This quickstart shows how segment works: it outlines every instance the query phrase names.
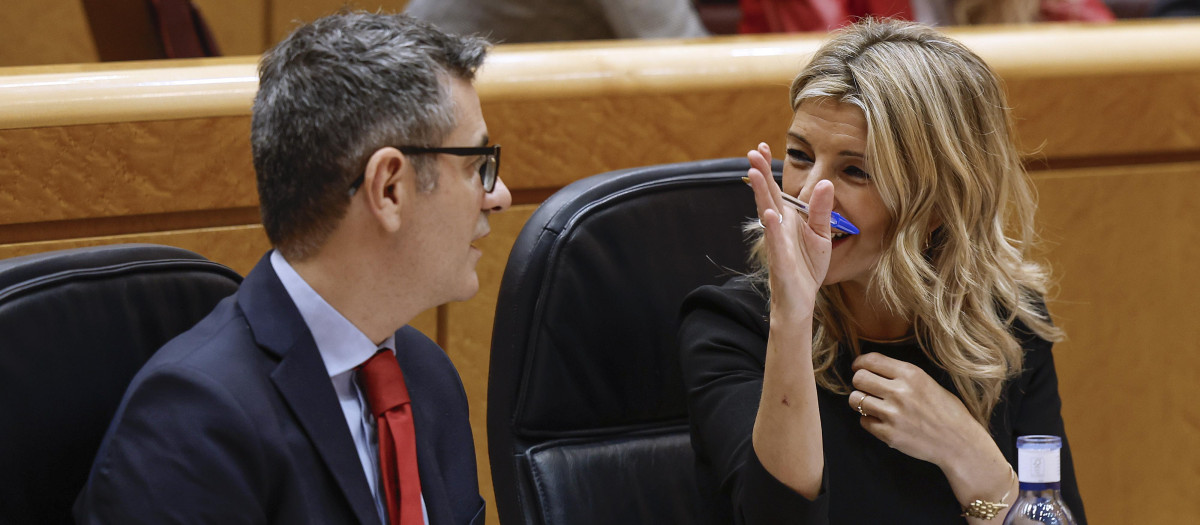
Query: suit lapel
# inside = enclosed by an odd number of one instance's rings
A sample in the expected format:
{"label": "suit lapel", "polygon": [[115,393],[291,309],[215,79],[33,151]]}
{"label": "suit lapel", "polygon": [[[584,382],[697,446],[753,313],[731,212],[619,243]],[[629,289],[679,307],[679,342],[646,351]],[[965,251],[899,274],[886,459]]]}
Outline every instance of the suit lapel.
{"label": "suit lapel", "polygon": [[270,264],[269,255],[262,258],[243,283],[239,291],[239,302],[257,342],[264,351],[274,354],[280,361],[271,375],[271,379],[309,438],[352,508],[360,523],[378,524],[379,519],[373,499],[333,387],[309,330]]}

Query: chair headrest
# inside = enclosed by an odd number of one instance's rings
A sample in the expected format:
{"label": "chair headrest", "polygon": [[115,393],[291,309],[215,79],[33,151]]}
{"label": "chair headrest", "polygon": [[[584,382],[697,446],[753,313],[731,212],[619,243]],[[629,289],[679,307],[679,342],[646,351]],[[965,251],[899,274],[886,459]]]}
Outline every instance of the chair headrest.
{"label": "chair headrest", "polygon": [[83,484],[102,437],[130,379],[156,349],[206,316],[221,299],[235,292],[242,278],[234,271],[186,250],[156,245],[115,245],[45,253],[0,261],[0,400],[0,460],[0,521],[8,523],[68,523],[70,507]]}
{"label": "chair headrest", "polygon": [[571,184],[547,200],[531,217],[516,241],[502,281],[494,330],[489,387],[489,411],[500,425],[519,436],[568,436],[686,420],[686,407],[675,342],[678,311],[684,295],[701,285],[721,282],[746,270],[743,223],[756,216],[751,190],[740,180],[749,166],[745,159],[723,159],[631,169],[592,177]]}

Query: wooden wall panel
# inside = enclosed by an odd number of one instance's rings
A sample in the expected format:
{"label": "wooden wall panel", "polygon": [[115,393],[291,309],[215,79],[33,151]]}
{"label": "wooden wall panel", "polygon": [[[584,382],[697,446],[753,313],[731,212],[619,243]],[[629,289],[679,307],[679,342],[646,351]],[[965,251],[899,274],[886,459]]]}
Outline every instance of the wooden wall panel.
{"label": "wooden wall panel", "polygon": [[95,62],[98,58],[86,16],[79,0],[6,0],[0,10],[0,67],[87,62]]}
{"label": "wooden wall panel", "polygon": [[1055,346],[1061,393],[1079,480],[1092,524],[1188,522],[1200,513],[1200,447],[1200,406],[1193,401],[1200,397],[1200,326],[1194,319],[1200,308],[1200,279],[1195,271],[1200,255],[1200,209],[1193,198],[1200,190],[1200,162],[1062,170],[1040,173],[1034,178],[1040,193],[1039,216],[1058,287],[1050,306],[1057,324],[1066,329],[1068,340]]}
{"label": "wooden wall panel", "polygon": [[699,93],[676,93],[518,101],[486,101],[483,107],[490,134],[495,142],[504,145],[504,176],[511,189],[519,191],[557,188],[584,177],[612,170],[697,159],[743,155],[760,141],[766,141],[779,149],[791,119],[787,104],[787,86],[768,86],[763,88]]}
{"label": "wooden wall panel", "polygon": [[486,413],[487,409],[487,386],[491,338],[500,282],[511,248],[524,224],[536,209],[538,205],[522,205],[492,216],[490,235],[477,244],[484,253],[476,268],[481,286],[478,294],[469,301],[453,303],[446,306],[446,334],[445,349],[457,368],[464,383],[470,405],[471,426],[474,437],[481,492],[489,508],[487,515],[489,525],[498,525],[487,445]]}
{"label": "wooden wall panel", "polygon": [[10,224],[257,206],[257,196],[250,151],[248,117],[218,117],[214,118],[0,130],[0,181],[0,224]]}
{"label": "wooden wall panel", "polygon": [[[164,232],[133,234],[22,243],[0,244],[0,259],[64,249],[122,243],[147,243],[174,246],[190,250],[229,267],[245,276],[271,246],[260,224],[247,225]],[[431,338],[438,340],[438,309],[432,309],[418,315],[410,324]]]}
{"label": "wooden wall panel", "polygon": [[[1024,149],[1031,152],[1041,151],[1039,156],[1061,160],[1089,157],[1094,163],[1105,157],[1137,156],[1142,157],[1200,150],[1200,125],[1195,115],[1200,115],[1200,62],[1189,68],[1163,73],[1129,74],[1129,72],[1072,76],[1051,75],[1016,78],[1007,82],[1009,100]],[[1117,162],[1132,162],[1128,158]]]}

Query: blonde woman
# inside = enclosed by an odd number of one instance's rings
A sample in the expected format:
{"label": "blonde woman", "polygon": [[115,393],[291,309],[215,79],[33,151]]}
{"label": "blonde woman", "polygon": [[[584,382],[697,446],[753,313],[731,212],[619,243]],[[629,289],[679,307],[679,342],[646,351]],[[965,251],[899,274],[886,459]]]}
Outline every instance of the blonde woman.
{"label": "blonde woman", "polygon": [[[760,271],[722,285],[699,288],[684,302],[680,341],[700,487],[714,504],[712,515],[727,523],[999,523],[1016,497],[1015,440],[1019,434],[1065,435],[1050,346],[1062,337],[1043,308],[1047,271],[1028,257],[1034,237],[1032,192],[1015,146],[1005,98],[996,77],[975,53],[930,28],[910,23],[866,21],[835,34],[793,82],[790,96],[795,118],[787,132],[782,189],[767,174],[772,153],[764,143],[747,155],[759,217],[752,256]],[[1086,523],[1067,445],[1062,454],[1063,493],[1080,523]],[[860,229],[858,236],[830,232],[830,211],[836,211]],[[811,205],[810,219],[784,204],[781,193],[797,196]]]}

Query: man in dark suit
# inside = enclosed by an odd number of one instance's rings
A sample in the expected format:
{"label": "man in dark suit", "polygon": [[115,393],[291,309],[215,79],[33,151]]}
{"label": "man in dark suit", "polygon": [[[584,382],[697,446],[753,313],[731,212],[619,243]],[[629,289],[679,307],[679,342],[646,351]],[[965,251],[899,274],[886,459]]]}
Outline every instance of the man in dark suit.
{"label": "man in dark suit", "polygon": [[[87,485],[74,506],[79,523],[268,523],[291,524],[399,523],[398,514],[434,525],[483,523],[484,504],[479,492],[466,397],[456,370],[439,346],[405,324],[420,312],[444,303],[469,298],[479,289],[475,268],[481,252],[471,244],[488,233],[488,215],[509,207],[512,197],[497,177],[499,148],[490,146],[473,79],[488,46],[478,38],[446,35],[431,26],[403,16],[344,12],[301,27],[261,58],[260,87],[253,106],[252,143],[264,227],[275,249],[262,258],[238,290],[200,323],[159,350],[133,380],[101,446]],[[382,447],[363,377],[362,363],[395,353],[411,402],[420,498],[401,499],[402,512],[390,508],[377,455]]]}

